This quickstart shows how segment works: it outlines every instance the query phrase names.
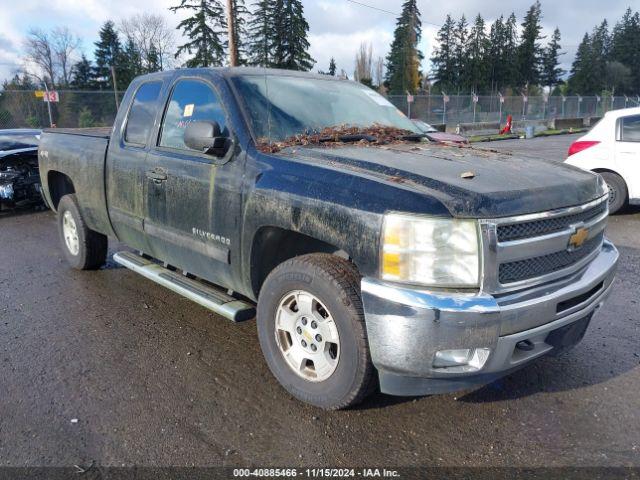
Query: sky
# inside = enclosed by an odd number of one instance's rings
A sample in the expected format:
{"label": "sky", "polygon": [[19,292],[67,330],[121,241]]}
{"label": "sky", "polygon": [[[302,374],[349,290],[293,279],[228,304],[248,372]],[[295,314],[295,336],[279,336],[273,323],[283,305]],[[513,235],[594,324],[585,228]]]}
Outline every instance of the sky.
{"label": "sky", "polygon": [[[141,12],[160,13],[166,17],[169,25],[176,26],[182,17],[169,11],[168,7],[179,4],[178,0],[0,0],[0,83],[24,63],[23,42],[30,28],[51,29],[58,26],[65,26],[82,39],[81,50],[91,58],[99,28],[109,18],[116,22]],[[317,62],[313,70],[327,70],[331,56],[336,59],[339,71],[343,68],[351,78],[354,67],[355,53],[361,42],[372,43],[374,57],[386,56],[391,42],[397,15],[401,10],[402,0],[303,0],[306,17],[310,25],[310,53]],[[544,34],[549,36],[556,26],[561,29],[563,50],[567,53],[562,57],[563,67],[568,70],[578,45],[584,34],[605,18],[612,24],[620,18],[628,6],[634,7],[635,0],[608,0],[604,10],[602,0],[571,0],[555,1],[542,0]],[[502,14],[507,15],[514,11],[520,22],[533,0],[512,0],[508,2],[496,0],[462,0],[440,1],[418,0],[423,22],[423,36],[421,47],[426,59],[423,68],[429,70],[429,59],[433,50],[437,31],[448,13],[458,19],[463,13],[471,22],[479,12],[488,23]],[[176,32],[178,42],[181,34]],[[249,6],[253,0],[246,0]]]}

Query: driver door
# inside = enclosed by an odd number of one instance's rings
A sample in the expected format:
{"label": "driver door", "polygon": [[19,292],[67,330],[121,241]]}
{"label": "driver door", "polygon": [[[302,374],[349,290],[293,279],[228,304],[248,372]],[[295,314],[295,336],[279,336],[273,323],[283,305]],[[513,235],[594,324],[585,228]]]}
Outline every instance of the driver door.
{"label": "driver door", "polygon": [[229,136],[228,117],[215,86],[208,77],[180,77],[173,85],[165,109],[156,144],[149,152],[145,167],[145,182],[146,212],[144,228],[151,246],[151,255],[174,266],[215,283],[232,288],[231,261],[237,254],[238,246],[232,241],[238,237],[240,210],[240,191],[244,158],[240,155],[233,155],[227,163],[220,164],[215,157],[188,148],[184,141],[184,132],[189,123],[197,121],[214,121],[219,124],[223,135]]}

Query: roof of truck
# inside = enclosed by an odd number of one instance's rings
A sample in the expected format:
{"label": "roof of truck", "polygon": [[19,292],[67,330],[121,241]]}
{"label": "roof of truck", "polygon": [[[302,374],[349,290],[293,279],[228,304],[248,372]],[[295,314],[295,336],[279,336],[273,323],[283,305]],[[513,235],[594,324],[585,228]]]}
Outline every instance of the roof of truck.
{"label": "roof of truck", "polygon": [[327,75],[291,70],[254,67],[213,67],[209,68],[189,68],[169,70],[148,74],[143,77],[148,78],[163,77],[167,75],[172,75],[177,72],[184,74],[212,71],[226,77],[233,77],[249,75],[255,76],[259,75],[278,76],[290,76],[306,78],[329,79],[342,80],[338,77],[332,77]]}

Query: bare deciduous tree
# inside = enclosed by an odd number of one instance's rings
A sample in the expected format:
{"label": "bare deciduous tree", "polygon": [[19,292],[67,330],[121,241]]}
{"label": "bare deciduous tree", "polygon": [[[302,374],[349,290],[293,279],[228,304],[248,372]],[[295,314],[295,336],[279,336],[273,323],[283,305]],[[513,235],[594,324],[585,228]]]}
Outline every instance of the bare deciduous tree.
{"label": "bare deciduous tree", "polygon": [[31,29],[26,40],[24,45],[26,53],[26,58],[27,62],[32,64],[39,69],[44,81],[48,81],[52,86],[57,77],[57,68],[52,40],[50,35],[42,30],[38,29]]}
{"label": "bare deciduous tree", "polygon": [[363,83],[371,84],[373,76],[372,46],[371,44],[361,43],[355,59],[356,66],[354,74],[356,80]]}
{"label": "bare deciduous tree", "polygon": [[383,86],[384,78],[384,58],[379,56],[375,62],[374,73],[374,84],[379,88]]}
{"label": "bare deciduous tree", "polygon": [[52,44],[55,59],[60,68],[60,83],[67,87],[71,80],[71,76],[72,66],[74,62],[74,55],[80,45],[80,39],[72,34],[67,27],[58,27],[53,30],[51,34]]}
{"label": "bare deciduous tree", "polygon": [[127,19],[122,20],[120,28],[125,37],[131,38],[141,55],[146,68],[152,67],[152,63],[159,62],[159,66],[161,70],[171,67],[172,55],[175,44],[174,30],[169,27],[163,15],[144,13],[140,13],[133,16]]}

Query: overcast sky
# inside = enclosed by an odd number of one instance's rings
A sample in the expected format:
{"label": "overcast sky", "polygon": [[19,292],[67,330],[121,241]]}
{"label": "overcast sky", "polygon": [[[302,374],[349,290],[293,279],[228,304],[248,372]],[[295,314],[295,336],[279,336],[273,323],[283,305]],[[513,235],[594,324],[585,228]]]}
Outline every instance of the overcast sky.
{"label": "overcast sky", "polygon": [[[90,58],[100,25],[108,19],[119,20],[140,12],[156,12],[165,15],[170,25],[177,25],[181,17],[168,11],[168,6],[179,4],[178,0],[0,0],[0,81],[11,75],[22,63],[23,40],[30,27],[46,29],[65,25],[83,39],[82,49]],[[344,69],[352,76],[355,52],[361,42],[371,42],[375,56],[385,56],[392,38],[396,15],[342,0],[303,0],[306,16],[310,25],[311,54],[318,61],[314,69],[327,70],[330,57],[335,56],[339,69]],[[543,26],[547,35],[558,25],[562,33],[564,50],[568,53],[562,57],[565,69],[569,67],[577,46],[586,31],[606,18],[613,24],[620,18],[628,6],[632,6],[637,0],[608,0],[604,10],[602,0],[542,0]],[[533,0],[512,0],[508,2],[493,0],[472,0],[438,1],[418,0],[423,22],[423,35],[422,48],[427,59],[431,56],[436,32],[448,12],[457,18],[464,13],[471,22],[479,11],[488,22],[503,14],[516,13],[519,23]],[[403,2],[399,0],[358,0],[358,2],[392,12],[399,12]],[[429,62],[425,61],[425,69],[429,69]]]}

